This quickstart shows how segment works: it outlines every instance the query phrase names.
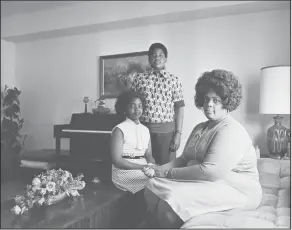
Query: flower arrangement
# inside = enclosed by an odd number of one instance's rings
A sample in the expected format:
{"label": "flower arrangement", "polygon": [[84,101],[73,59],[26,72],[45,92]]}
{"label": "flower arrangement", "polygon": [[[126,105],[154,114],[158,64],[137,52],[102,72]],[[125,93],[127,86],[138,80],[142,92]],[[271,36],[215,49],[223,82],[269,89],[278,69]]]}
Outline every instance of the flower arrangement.
{"label": "flower arrangement", "polygon": [[37,176],[32,180],[32,184],[27,186],[26,192],[23,196],[17,195],[14,199],[16,204],[11,211],[16,215],[20,215],[27,211],[35,206],[50,205],[55,198],[59,196],[64,197],[64,195],[76,197],[81,195],[77,192],[85,187],[85,182],[81,180],[84,177],[83,174],[79,174],[74,179],[70,172],[60,169],[53,169],[45,172]]}

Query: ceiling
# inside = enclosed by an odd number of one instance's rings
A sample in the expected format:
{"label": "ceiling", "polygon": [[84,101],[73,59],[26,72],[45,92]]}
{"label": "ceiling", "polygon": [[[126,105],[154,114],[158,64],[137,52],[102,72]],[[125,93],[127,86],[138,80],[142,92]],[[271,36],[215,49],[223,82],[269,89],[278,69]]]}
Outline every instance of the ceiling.
{"label": "ceiling", "polygon": [[[181,11],[154,15],[150,14],[139,17],[137,15],[133,18],[122,18],[118,20],[114,17],[109,17],[114,19],[104,21],[97,17],[93,17],[88,21],[84,23],[73,25],[69,20],[63,23],[61,27],[57,24],[42,23],[42,22],[33,23],[34,19],[40,20],[43,16],[48,22],[50,14],[46,14],[45,11],[49,11],[57,8],[66,7],[70,8],[74,4],[88,3],[90,1],[42,1],[28,1],[24,2],[18,1],[1,1],[1,19],[4,16],[9,17],[1,20],[1,38],[6,41],[15,43],[32,41],[33,40],[53,38],[100,32],[100,31],[115,30],[143,26],[147,26],[157,24],[177,22],[188,21],[192,20],[233,15],[252,13],[274,10],[290,9],[290,1],[246,1],[246,3],[237,4],[237,2],[225,6],[207,7],[185,11]],[[36,15],[32,15],[25,20],[21,21],[20,26],[18,21],[25,17],[19,17],[15,18],[11,15],[29,14],[34,12],[44,12],[43,14]],[[74,17],[76,14],[76,10],[68,11],[69,17]],[[99,9],[95,6],[90,5],[86,7],[94,7],[91,9]],[[59,15],[63,15],[63,12],[59,12]],[[136,9],[140,8],[136,4]],[[82,11],[77,15],[82,15]],[[97,11],[93,10],[94,14]],[[36,26],[31,26],[32,24]]]}
{"label": "ceiling", "polygon": [[39,11],[49,10],[55,8],[67,6],[70,6],[74,4],[83,3],[80,1],[1,1],[1,17],[8,17],[19,14],[24,14],[31,13]]}

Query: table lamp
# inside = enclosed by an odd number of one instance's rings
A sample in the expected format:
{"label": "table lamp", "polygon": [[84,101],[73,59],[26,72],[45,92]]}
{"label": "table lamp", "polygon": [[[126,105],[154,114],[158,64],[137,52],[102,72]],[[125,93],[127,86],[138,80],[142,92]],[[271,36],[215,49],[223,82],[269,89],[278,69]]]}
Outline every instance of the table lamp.
{"label": "table lamp", "polygon": [[268,129],[267,136],[267,145],[269,152],[271,158],[282,159],[287,152],[288,144],[288,129],[281,124],[282,119],[284,118],[279,115],[290,114],[290,66],[269,66],[261,69],[260,90],[260,97],[259,110],[260,114],[272,114],[277,116],[274,117],[274,125]]}

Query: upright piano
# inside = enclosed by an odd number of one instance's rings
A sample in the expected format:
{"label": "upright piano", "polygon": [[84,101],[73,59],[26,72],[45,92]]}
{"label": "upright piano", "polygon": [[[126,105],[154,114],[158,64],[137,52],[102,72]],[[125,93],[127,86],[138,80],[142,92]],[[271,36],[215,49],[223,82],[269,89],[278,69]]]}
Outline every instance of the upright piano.
{"label": "upright piano", "polygon": [[54,125],[54,134],[56,145],[57,163],[57,167],[61,166],[60,156],[61,144],[61,138],[70,138],[70,151],[69,160],[67,161],[65,167],[63,164],[62,166],[74,172],[81,172],[88,178],[92,178],[96,176],[102,181],[106,183],[111,182],[111,168],[110,145],[111,132],[114,127],[125,119],[125,117],[117,114],[101,114],[97,115],[90,113],[81,113],[77,114],[72,114],[70,124]]}

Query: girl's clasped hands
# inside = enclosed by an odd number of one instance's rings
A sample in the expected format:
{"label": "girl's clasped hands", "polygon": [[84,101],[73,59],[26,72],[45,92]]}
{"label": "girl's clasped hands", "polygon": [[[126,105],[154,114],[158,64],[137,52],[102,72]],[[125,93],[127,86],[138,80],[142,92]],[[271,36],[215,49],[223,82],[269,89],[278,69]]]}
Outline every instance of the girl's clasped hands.
{"label": "girl's clasped hands", "polygon": [[146,176],[150,177],[151,178],[155,176],[155,169],[157,166],[157,165],[150,163],[148,163],[147,166],[145,166],[142,170]]}

